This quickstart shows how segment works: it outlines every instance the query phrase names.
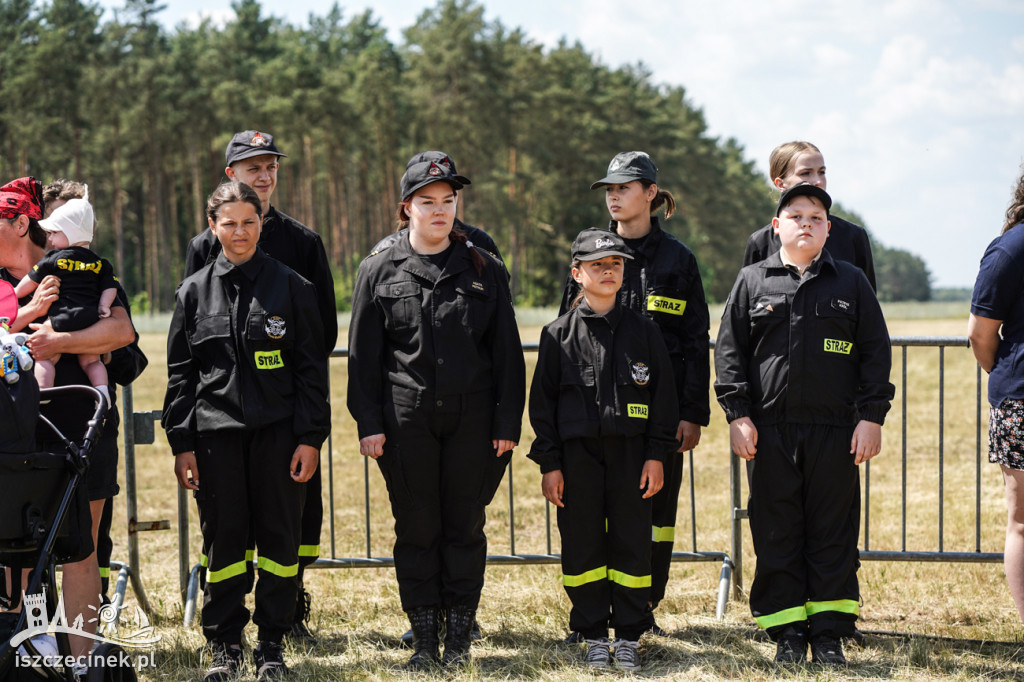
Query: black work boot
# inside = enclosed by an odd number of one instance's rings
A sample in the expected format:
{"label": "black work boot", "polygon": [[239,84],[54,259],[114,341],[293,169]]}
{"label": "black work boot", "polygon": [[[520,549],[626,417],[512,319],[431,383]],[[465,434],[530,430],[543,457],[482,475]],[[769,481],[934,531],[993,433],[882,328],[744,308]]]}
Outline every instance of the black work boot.
{"label": "black work boot", "polygon": [[430,669],[440,663],[439,641],[440,611],[438,606],[416,607],[407,612],[414,638],[413,646],[414,652],[406,666],[409,670],[420,671]]}
{"label": "black work boot", "polygon": [[308,628],[307,624],[309,620],[311,609],[311,595],[304,587],[300,586],[297,595],[297,600],[293,622],[290,628],[285,634],[286,638],[300,645],[311,646],[317,644],[317,640]]}
{"label": "black work boot", "polygon": [[476,615],[476,609],[468,606],[453,606],[447,610],[444,654],[441,662],[445,667],[454,666],[461,666],[469,662],[470,656],[471,635]]}

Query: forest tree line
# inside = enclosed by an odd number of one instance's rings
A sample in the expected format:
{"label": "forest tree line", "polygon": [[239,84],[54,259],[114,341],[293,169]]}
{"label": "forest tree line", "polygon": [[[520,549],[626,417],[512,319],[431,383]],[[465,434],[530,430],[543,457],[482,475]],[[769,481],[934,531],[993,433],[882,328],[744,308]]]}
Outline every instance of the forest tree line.
{"label": "forest tree line", "polygon": [[[60,176],[88,182],[99,225],[93,248],[113,261],[125,288],[150,310],[168,310],[182,275],[186,242],[205,226],[205,198],[223,178],[224,148],[233,133],[250,128],[269,131],[284,154],[273,204],[320,233],[335,271],[340,308],[346,308],[358,263],[372,245],[392,230],[404,160],[422,149],[446,150],[473,184],[460,195],[459,217],[491,233],[506,259],[518,304],[555,305],[564,282],[570,241],[582,227],[607,224],[602,195],[588,189],[616,152],[640,148],[650,153],[659,167],[659,184],[677,198],[677,212],[664,226],[696,252],[710,300],[724,301],[739,269],[747,236],[774,214],[776,194],[736,140],[711,137],[701,110],[688,102],[684,88],[656,83],[643,65],[609,68],[576,43],[545,49],[522,30],[485,19],[483,7],[472,0],[443,0],[410,20],[401,44],[393,44],[370,10],[347,18],[340,5],[298,27],[266,14],[257,0],[237,0],[233,21],[163,29],[158,0],[129,0],[104,22],[100,6],[79,0],[0,0],[0,180],[31,174],[45,183]],[[919,257],[873,244],[882,300],[928,299],[930,275]]]}

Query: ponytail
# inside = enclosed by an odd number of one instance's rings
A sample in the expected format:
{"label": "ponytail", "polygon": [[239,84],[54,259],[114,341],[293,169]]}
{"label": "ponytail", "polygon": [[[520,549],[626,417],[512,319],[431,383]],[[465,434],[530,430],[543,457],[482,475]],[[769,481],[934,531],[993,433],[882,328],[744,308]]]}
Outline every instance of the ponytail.
{"label": "ponytail", "polygon": [[[663,206],[665,207],[665,218],[667,219],[671,217],[675,211],[676,207],[676,202],[672,194],[666,190],[659,188],[651,203],[650,212],[652,215]],[[644,191],[655,183],[642,179],[640,181]]]}
{"label": "ponytail", "polygon": [[476,248],[471,245],[466,234],[460,229],[453,225],[448,237],[453,244],[458,243],[466,245],[470,252],[470,256],[478,276],[481,276],[486,265],[486,261]]}
{"label": "ponytail", "polygon": [[[568,309],[571,310],[578,307],[583,299],[584,293],[581,285],[579,290],[571,302]],[[582,262],[578,259],[574,259],[571,266],[572,269],[577,269],[581,267]]]}

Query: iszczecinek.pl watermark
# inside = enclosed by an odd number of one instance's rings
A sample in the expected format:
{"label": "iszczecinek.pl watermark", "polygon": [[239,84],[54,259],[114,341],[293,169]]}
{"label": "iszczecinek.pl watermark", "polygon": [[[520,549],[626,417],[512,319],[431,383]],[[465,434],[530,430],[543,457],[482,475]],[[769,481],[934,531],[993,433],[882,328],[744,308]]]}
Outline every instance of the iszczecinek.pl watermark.
{"label": "iszczecinek.pl watermark", "polygon": [[[151,646],[160,640],[141,608],[136,604],[132,629],[122,634],[118,628],[122,608],[115,596],[115,603],[101,605],[95,618],[90,618],[88,622],[97,624],[97,634],[84,630],[84,618],[80,613],[72,625],[68,626],[62,594],[59,601],[53,619],[49,620],[45,596],[41,594],[23,594],[26,628],[11,638],[10,646],[17,649],[15,667],[100,667],[119,668],[134,667],[140,670],[155,665],[152,651],[148,654],[139,653],[133,661],[123,648],[139,648]],[[117,645],[122,649],[103,654],[95,650],[90,654],[78,657],[62,655],[58,650],[53,634],[62,633]]]}
{"label": "iszczecinek.pl watermark", "polygon": [[155,667],[154,652],[140,653],[133,658],[124,649],[120,649],[115,653],[104,655],[94,653],[78,657],[55,654],[38,654],[18,653],[14,660],[15,667],[20,668],[73,668],[77,665],[89,669],[99,668],[122,669],[133,667],[139,670]]}

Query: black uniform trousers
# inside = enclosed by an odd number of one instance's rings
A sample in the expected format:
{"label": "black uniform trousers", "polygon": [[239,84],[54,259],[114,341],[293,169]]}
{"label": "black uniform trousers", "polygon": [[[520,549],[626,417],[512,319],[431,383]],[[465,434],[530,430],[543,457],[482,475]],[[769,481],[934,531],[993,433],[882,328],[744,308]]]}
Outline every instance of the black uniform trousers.
{"label": "black uniform trousers", "polygon": [[298,537],[305,484],[293,482],[289,474],[289,465],[297,443],[289,419],[257,429],[198,434],[195,452],[200,483],[196,496],[208,564],[202,617],[204,634],[208,640],[238,645],[250,614],[243,602],[251,584],[252,560],[249,538],[254,537],[258,555],[253,622],[258,626],[258,640],[279,641],[292,622],[297,597]]}
{"label": "black uniform trousers", "polygon": [[429,396],[422,394],[418,405],[397,405],[390,401],[384,404],[385,442],[382,455],[376,460],[386,482],[395,523],[394,559],[402,607],[404,611],[426,606],[477,608],[483,585],[486,560],[485,507],[491,501],[511,457],[511,450],[498,458],[490,442],[494,400],[489,391],[458,396]]}
{"label": "black uniform trousers", "polygon": [[323,513],[322,484],[321,467],[318,466],[311,479],[306,483],[305,500],[301,518],[300,542],[299,547],[299,579],[301,584],[304,568],[316,561],[319,556]]}
{"label": "black uniform trousers", "polygon": [[570,629],[590,639],[608,636],[609,625],[619,638],[636,641],[648,627],[647,605],[651,586],[651,501],[643,498],[639,485],[646,454],[644,437],[607,436],[596,438],[569,439],[563,443],[562,472],[564,480],[563,507],[557,510],[564,586],[571,601]]}
{"label": "black uniform trousers", "polygon": [[651,569],[652,579],[650,599],[653,609],[664,598],[672,559],[679,494],[683,480],[685,453],[674,452],[666,454],[663,466],[664,470],[664,486],[651,500],[652,505],[652,532]]}
{"label": "black uniform trousers", "polygon": [[859,556],[857,547],[860,515],[859,471],[849,450],[854,427],[787,423],[758,425],[757,455],[748,465],[750,492],[748,508],[756,565],[750,592],[751,611],[759,625],[775,640],[786,628],[807,629],[810,637],[825,635],[836,637],[852,635],[859,610],[859,589],[857,575]]}

